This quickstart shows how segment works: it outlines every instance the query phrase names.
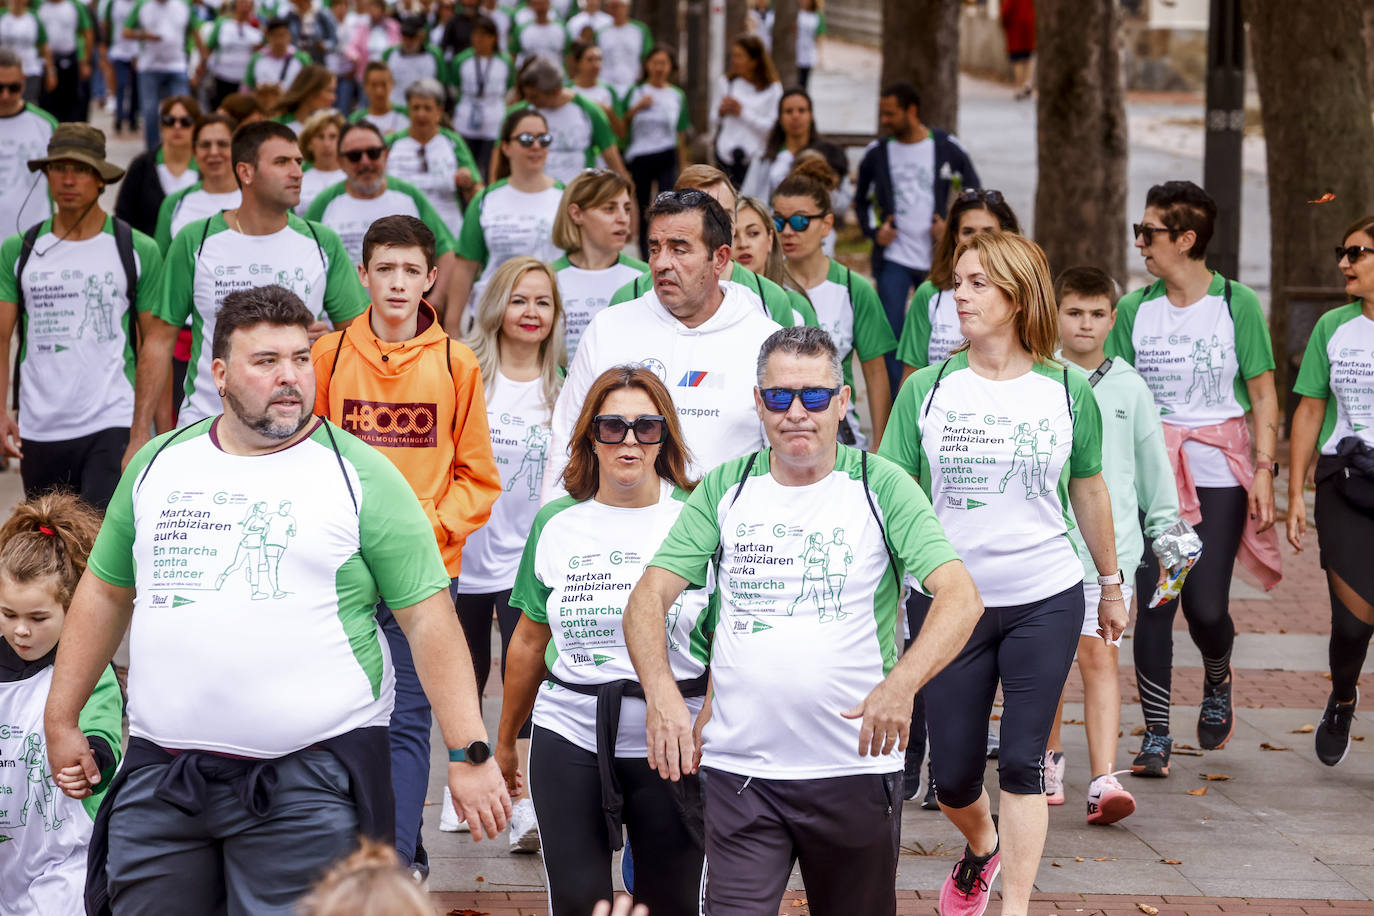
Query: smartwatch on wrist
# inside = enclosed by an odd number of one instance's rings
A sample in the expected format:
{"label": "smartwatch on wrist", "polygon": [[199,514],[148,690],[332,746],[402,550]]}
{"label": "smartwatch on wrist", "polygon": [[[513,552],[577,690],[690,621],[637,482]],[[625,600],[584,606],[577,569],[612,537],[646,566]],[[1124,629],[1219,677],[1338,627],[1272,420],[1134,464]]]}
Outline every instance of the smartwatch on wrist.
{"label": "smartwatch on wrist", "polygon": [[1103,587],[1113,585],[1124,585],[1124,574],[1119,568],[1116,573],[1108,576],[1098,575],[1097,580],[1099,587]]}
{"label": "smartwatch on wrist", "polygon": [[465,747],[449,750],[449,762],[466,762],[473,765],[479,765],[485,763],[491,756],[492,752],[489,743],[483,740],[475,740]]}

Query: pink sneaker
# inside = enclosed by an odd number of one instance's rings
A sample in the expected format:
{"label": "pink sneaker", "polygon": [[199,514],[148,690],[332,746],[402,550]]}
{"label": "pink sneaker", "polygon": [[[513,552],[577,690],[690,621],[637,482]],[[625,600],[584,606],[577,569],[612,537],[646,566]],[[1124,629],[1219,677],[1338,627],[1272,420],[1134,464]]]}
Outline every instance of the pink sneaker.
{"label": "pink sneaker", "polygon": [[1054,806],[1064,805],[1065,800],[1063,782],[1066,765],[1063,753],[1056,753],[1046,749],[1043,770],[1047,804]]}
{"label": "pink sneaker", "polygon": [[939,913],[943,916],[982,916],[989,904],[991,884],[1000,872],[1000,842],[998,848],[986,857],[975,857],[966,844],[963,856],[943,884],[939,900]]}
{"label": "pink sneaker", "polygon": [[1108,825],[1123,819],[1134,812],[1136,804],[1132,795],[1122,787],[1114,772],[1094,779],[1091,783],[1087,798],[1087,823],[1091,825]]}

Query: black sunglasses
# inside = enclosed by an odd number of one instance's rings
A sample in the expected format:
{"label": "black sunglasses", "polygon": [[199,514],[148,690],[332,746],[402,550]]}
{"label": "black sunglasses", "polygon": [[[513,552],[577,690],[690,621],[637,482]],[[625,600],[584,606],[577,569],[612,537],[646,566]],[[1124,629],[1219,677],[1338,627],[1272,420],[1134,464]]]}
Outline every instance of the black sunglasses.
{"label": "black sunglasses", "polygon": [[833,388],[809,387],[805,388],[786,388],[776,387],[760,389],[761,398],[766,409],[772,412],[784,412],[788,410],[796,397],[800,397],[803,407],[809,412],[819,412],[828,409],[832,400],[840,391],[840,385]]}
{"label": "black sunglasses", "polygon": [[361,149],[345,151],[340,154],[350,162],[356,164],[361,162],[364,157],[368,158],[371,161],[379,161],[387,151],[386,146],[376,146]]}
{"label": "black sunglasses", "polygon": [[822,219],[825,214],[795,214],[784,218],[774,213],[772,220],[777,232],[782,232],[785,226],[789,226],[796,232],[801,233],[808,229],[812,221]]}
{"label": "black sunglasses", "polygon": [[966,189],[956,196],[956,202],[965,202],[980,201],[997,205],[1005,202],[1002,193],[996,190]]}
{"label": "black sunglasses", "polygon": [[620,444],[624,442],[629,430],[633,428],[637,444],[650,445],[662,443],[666,436],[666,418],[661,415],[643,415],[631,421],[621,415],[598,415],[593,418],[593,433],[595,440],[603,444]]}
{"label": "black sunglasses", "polygon": [[10,83],[0,83],[0,95],[6,92],[18,95],[24,91],[25,87],[25,82],[14,82]]}
{"label": "black sunglasses", "polygon": [[1338,262],[1344,258],[1352,265],[1358,262],[1366,252],[1374,253],[1374,248],[1360,245],[1352,245],[1343,247],[1339,246],[1335,247],[1335,252]]}
{"label": "black sunglasses", "polygon": [[177,116],[169,114],[161,116],[160,121],[163,127],[173,127],[190,128],[194,126],[194,119],[188,115],[184,116]]}
{"label": "black sunglasses", "polygon": [[554,139],[552,133],[546,132],[537,135],[529,132],[523,132],[510,138],[525,148],[532,148],[537,144],[542,148],[548,148],[552,143]]}
{"label": "black sunglasses", "polygon": [[1142,224],[1133,224],[1133,237],[1138,238],[1143,238],[1147,246],[1152,245],[1154,234],[1162,232],[1166,232],[1171,240],[1175,239],[1182,230],[1165,227],[1150,226]]}

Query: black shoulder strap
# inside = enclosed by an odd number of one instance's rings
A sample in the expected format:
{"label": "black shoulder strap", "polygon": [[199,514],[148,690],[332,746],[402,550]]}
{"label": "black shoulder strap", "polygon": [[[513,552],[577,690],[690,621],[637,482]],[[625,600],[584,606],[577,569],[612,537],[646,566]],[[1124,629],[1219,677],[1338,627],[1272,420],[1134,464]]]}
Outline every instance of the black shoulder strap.
{"label": "black shoulder strap", "polygon": [[[727,509],[731,508],[738,499],[755,463],[761,452],[756,451],[751,453],[745,465]],[[719,578],[719,569],[723,556],[723,542],[719,542],[713,558],[717,568],[717,578]]]}
{"label": "black shoulder strap", "polygon": [[1062,371],[1062,378],[1067,407],[1071,426],[1074,421],[1074,416],[1072,400],[1070,395],[1069,382],[1069,370],[1066,364]]}
{"label": "black shoulder strap", "polygon": [[209,225],[214,216],[208,218],[204,221],[203,228],[202,237],[197,248],[197,258],[201,255],[208,236]]}
{"label": "black shoulder strap", "polygon": [[132,351],[136,361],[140,343],[137,307],[138,294],[137,289],[139,276],[134,244],[132,227],[124,220],[116,216],[111,221],[118,254],[125,275],[126,287],[128,333]]}
{"label": "black shoulder strap", "polygon": [[867,452],[860,449],[861,476],[866,499],[871,512],[879,528],[885,549],[898,591],[902,589],[902,584],[895,557],[890,545],[884,524],[872,496],[868,481],[867,458]]}
{"label": "black shoulder strap", "polygon": [[[141,487],[153,464],[167,447],[189,430],[199,424],[193,423],[179,429],[165,440],[158,448],[139,476],[134,488],[135,492]],[[214,422],[208,418],[200,422]]]}
{"label": "black shoulder strap", "polygon": [[[22,348],[24,338],[25,311],[23,273],[38,239],[43,224],[39,222],[30,227],[24,234],[18,259],[16,265],[16,306]],[[21,361],[16,359],[13,370],[12,385],[12,409],[18,410],[19,402],[20,369]]]}
{"label": "black shoulder strap", "polygon": [[347,333],[346,329],[340,333],[340,337],[337,345],[333,363],[332,363],[328,380],[331,382],[333,377],[336,372],[338,363],[340,358],[343,345]]}
{"label": "black shoulder strap", "polygon": [[1234,324],[1234,313],[1232,307],[1232,281],[1228,278],[1224,278],[1224,301],[1228,310],[1228,312]]}
{"label": "black shoulder strap", "polygon": [[1113,358],[1108,357],[1104,361],[1089,377],[1089,381],[1090,387],[1095,387],[1098,382],[1109,372],[1113,362]]}
{"label": "black shoulder strap", "polygon": [[318,253],[325,271],[326,275],[328,274],[329,264],[322,247],[315,225],[312,221],[303,219],[316,245]]}
{"label": "black shoulder strap", "polygon": [[360,513],[359,503],[355,492],[343,461],[342,455],[329,422],[326,418],[321,418],[321,422],[329,440],[331,448],[334,452],[341,472],[355,510],[355,515]]}

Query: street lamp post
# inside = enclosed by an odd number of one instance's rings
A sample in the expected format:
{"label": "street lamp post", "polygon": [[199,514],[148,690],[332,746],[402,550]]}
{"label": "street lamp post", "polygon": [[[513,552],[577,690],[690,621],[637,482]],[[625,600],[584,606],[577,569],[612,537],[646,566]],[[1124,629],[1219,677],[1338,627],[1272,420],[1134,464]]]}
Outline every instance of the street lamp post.
{"label": "street lamp post", "polygon": [[1240,0],[1210,0],[1206,92],[1206,126],[1203,179],[1205,187],[1217,204],[1219,214],[1207,255],[1208,264],[1227,278],[1239,279],[1239,268],[1243,132],[1245,117],[1244,27]]}

